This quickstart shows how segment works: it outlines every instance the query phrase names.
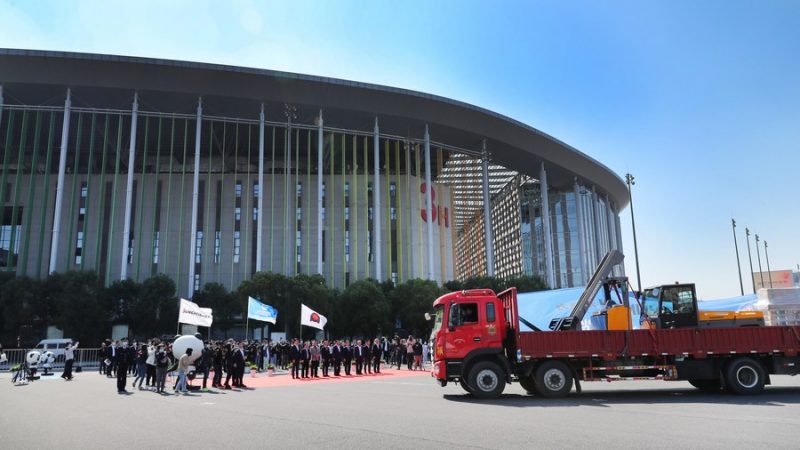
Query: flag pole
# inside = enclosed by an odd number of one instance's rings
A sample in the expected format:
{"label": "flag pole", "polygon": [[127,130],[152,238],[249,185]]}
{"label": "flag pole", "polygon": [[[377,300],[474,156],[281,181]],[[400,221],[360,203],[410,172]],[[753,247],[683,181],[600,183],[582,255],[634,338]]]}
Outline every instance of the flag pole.
{"label": "flag pole", "polygon": [[245,340],[248,340],[249,322],[249,317],[247,317],[246,320],[246,325]]}

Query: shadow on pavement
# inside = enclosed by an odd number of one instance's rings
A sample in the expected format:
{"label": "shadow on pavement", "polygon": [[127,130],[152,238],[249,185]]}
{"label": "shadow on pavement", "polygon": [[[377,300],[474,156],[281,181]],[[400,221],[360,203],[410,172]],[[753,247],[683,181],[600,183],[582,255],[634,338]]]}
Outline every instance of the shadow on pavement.
{"label": "shadow on pavement", "polygon": [[538,396],[515,394],[504,394],[500,398],[488,400],[477,399],[467,394],[456,395],[452,394],[442,395],[445,400],[462,403],[486,404],[511,407],[569,407],[584,406],[607,407],[613,405],[652,404],[685,404],[696,403],[769,406],[782,407],[788,404],[800,404],[800,387],[767,387],[762,394],[754,396],[741,396],[722,392],[718,393],[707,393],[693,389],[661,390],[609,391],[600,391],[573,393],[566,398],[554,399],[546,399]]}

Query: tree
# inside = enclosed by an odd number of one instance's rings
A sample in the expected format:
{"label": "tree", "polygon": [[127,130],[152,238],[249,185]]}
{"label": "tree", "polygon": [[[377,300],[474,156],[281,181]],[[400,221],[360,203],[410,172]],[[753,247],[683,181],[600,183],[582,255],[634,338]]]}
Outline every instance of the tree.
{"label": "tree", "polygon": [[100,301],[103,308],[109,312],[112,323],[130,324],[130,306],[136,303],[141,285],[130,279],[115,281],[109,286],[101,290]]}
{"label": "tree", "polygon": [[432,311],[432,303],[446,291],[439,287],[437,283],[433,281],[420,279],[413,279],[397,285],[389,294],[389,301],[391,305],[391,317],[400,321],[401,327],[416,336],[427,336],[433,324],[425,320],[424,313]]}
{"label": "tree", "polygon": [[[2,286],[0,290],[0,304],[2,308],[2,342],[11,347],[16,347],[21,325],[38,329],[37,334],[42,334],[50,317],[51,307],[48,299],[44,296],[43,283],[25,276],[13,277],[12,273],[2,277]],[[22,342],[23,345],[35,344],[30,342]],[[24,335],[22,339],[28,339]]]}
{"label": "tree", "polygon": [[380,333],[387,333],[392,330],[392,325],[389,319],[390,309],[389,302],[385,297],[380,285],[374,280],[360,280],[351,284],[342,292],[336,319],[342,322],[343,328],[353,336],[372,337]]}
{"label": "tree", "polygon": [[176,291],[175,285],[171,278],[163,274],[159,274],[143,281],[140,286],[138,298],[129,307],[129,316],[131,320],[131,327],[134,331],[136,336],[142,336],[153,337],[171,333],[176,328],[178,315],[178,301],[175,295]]}
{"label": "tree", "polygon": [[65,336],[88,343],[98,343],[105,337],[110,326],[110,312],[108,307],[102,304],[101,298],[102,284],[95,272],[87,271],[71,271],[62,274],[56,273],[50,275],[44,285],[45,296],[49,301],[52,308],[56,313],[51,316],[51,324],[63,330]]}
{"label": "tree", "polygon": [[536,276],[518,275],[520,276],[511,277],[504,280],[504,288],[516,287],[518,292],[522,293],[525,292],[532,292],[546,290],[548,289],[544,281],[541,277]]}
{"label": "tree", "polygon": [[227,340],[229,330],[235,325],[235,317],[242,312],[241,307],[235,296],[228,292],[224,285],[217,283],[206,283],[201,291],[195,292],[193,299],[199,306],[212,308],[214,321],[213,320],[212,327],[220,329],[224,334]]}
{"label": "tree", "polygon": [[299,311],[293,313],[288,304],[288,300],[293,282],[293,280],[281,274],[272,272],[258,272],[249,280],[243,281],[239,286],[236,292],[235,297],[239,306],[239,311],[246,316],[246,304],[249,295],[277,309],[278,315],[275,327],[277,329],[284,329],[287,335],[291,335],[290,330],[292,324],[299,321]]}

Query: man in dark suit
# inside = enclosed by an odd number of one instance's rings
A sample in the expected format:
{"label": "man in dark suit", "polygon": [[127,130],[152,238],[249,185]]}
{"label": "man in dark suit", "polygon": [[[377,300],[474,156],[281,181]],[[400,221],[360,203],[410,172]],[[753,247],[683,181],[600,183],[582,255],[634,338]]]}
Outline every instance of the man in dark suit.
{"label": "man in dark suit", "polygon": [[117,381],[117,389],[119,394],[127,393],[126,389],[127,371],[128,367],[133,361],[132,354],[128,348],[128,340],[122,340],[122,348],[115,348],[117,369],[116,373]]}
{"label": "man in dark suit", "polygon": [[242,388],[246,388],[243,382],[245,359],[245,352],[244,348],[243,343],[239,343],[237,347],[234,349],[233,356],[235,369],[234,374],[234,386]]}
{"label": "man in dark suit", "polygon": [[310,361],[310,351],[308,343],[306,341],[301,352],[302,366],[301,376],[303,379],[308,378]]}
{"label": "man in dark suit", "polygon": [[380,373],[380,367],[382,352],[382,347],[380,341],[376,338],[373,343],[371,351],[373,362],[373,370],[376,374]]}
{"label": "man in dark suit", "polygon": [[364,369],[365,373],[370,374],[372,373],[372,369],[371,350],[370,342],[368,339],[363,342],[362,350],[364,362]]}
{"label": "man in dark suit", "polygon": [[341,342],[337,340],[331,351],[332,355],[334,376],[340,376],[341,356],[342,349]]}
{"label": "man in dark suit", "polygon": [[350,344],[349,340],[346,340],[343,348],[341,354],[342,360],[344,367],[344,371],[346,376],[350,375],[351,366],[353,353]]}
{"label": "man in dark suit", "polygon": [[359,339],[353,349],[354,351],[354,356],[356,367],[356,375],[361,375],[364,361],[362,343]]}
{"label": "man in dark suit", "polygon": [[300,367],[301,350],[299,346],[299,341],[295,338],[292,343],[292,345],[289,350],[289,358],[292,364],[291,374],[293,379],[299,378],[300,374]]}
{"label": "man in dark suit", "polygon": [[322,369],[323,377],[329,377],[328,373],[329,367],[331,360],[331,349],[327,340],[323,340],[322,344],[320,348],[320,354],[322,362]]}

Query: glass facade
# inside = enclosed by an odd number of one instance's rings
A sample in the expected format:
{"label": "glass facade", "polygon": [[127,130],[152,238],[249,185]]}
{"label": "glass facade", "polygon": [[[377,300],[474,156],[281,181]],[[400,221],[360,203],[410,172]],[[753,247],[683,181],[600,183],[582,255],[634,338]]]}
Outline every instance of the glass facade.
{"label": "glass facade", "polygon": [[[196,116],[190,109],[178,112],[110,110],[104,105],[73,107],[64,131],[64,107],[27,105],[7,86],[8,97],[21,103],[3,105],[0,121],[0,200],[4,201],[0,238],[0,269],[36,277],[47,275],[53,241],[56,271],[95,270],[107,284],[119,278],[123,263],[128,277],[138,281],[159,273],[173,277],[182,296],[212,281],[234,288],[255,273],[258,259],[262,269],[288,275],[321,273],[332,286],[341,288],[359,279],[372,278],[400,282],[419,277],[442,281],[486,274],[481,159],[441,143],[430,143],[430,187],[425,179],[427,161],[423,139],[378,134],[377,145],[371,130],[322,128],[322,135],[313,120],[265,121],[262,148],[259,121],[247,117]],[[495,164],[488,166],[495,276],[547,275],[549,258],[555,287],[580,286],[608,249],[618,247],[617,208],[590,186],[548,189],[549,217],[543,217],[540,182]],[[66,136],[64,181],[59,235],[52,235],[62,135]],[[135,148],[130,149],[132,120],[136,120]],[[126,209],[130,211],[129,234],[123,236]],[[133,191],[128,201],[125,185],[131,174]],[[322,204],[322,222],[317,221],[317,205]],[[261,258],[257,258],[257,240],[261,237]],[[434,250],[433,265],[428,258],[429,248]],[[381,273],[375,273],[379,253]],[[322,160],[317,159],[321,136]],[[545,220],[551,233],[545,237]],[[550,255],[544,240],[550,239]]]}

